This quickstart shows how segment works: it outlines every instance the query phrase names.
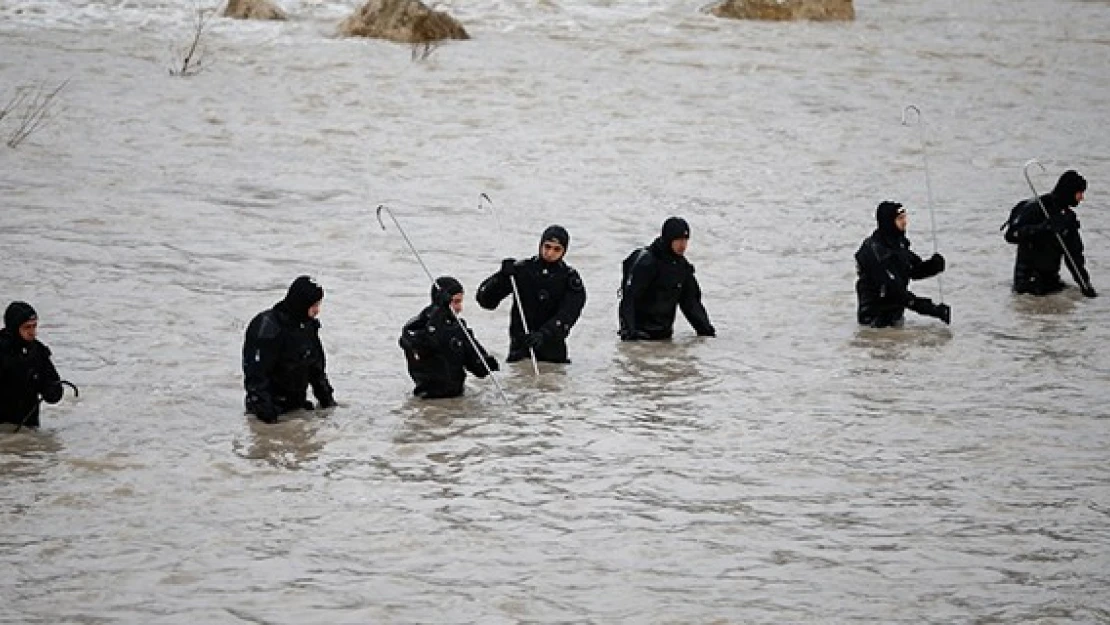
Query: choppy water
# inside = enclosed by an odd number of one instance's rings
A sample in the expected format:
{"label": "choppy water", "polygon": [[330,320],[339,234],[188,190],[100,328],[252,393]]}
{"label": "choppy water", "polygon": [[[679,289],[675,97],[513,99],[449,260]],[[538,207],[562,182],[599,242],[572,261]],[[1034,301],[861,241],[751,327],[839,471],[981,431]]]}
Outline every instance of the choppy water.
{"label": "choppy water", "polygon": [[[82,386],[82,397],[45,410],[42,431],[0,434],[0,621],[15,623],[591,622],[596,623],[1110,623],[1109,299],[1013,297],[1008,288],[1013,252],[997,231],[1015,200],[1027,196],[1020,165],[1039,156],[1050,172],[1035,179],[1046,190],[1065,167],[1081,169],[1091,184],[1081,215],[1094,285],[1110,293],[1107,113],[1110,85],[1110,2],[1054,0],[861,0],[852,24],[764,24],[721,21],[699,13],[696,1],[447,3],[475,37],[414,64],[406,47],[331,36],[353,2],[286,2],[290,23],[213,22],[206,72],[187,80],[168,77],[172,47],[187,39],[190,4],[164,1],[0,0],[0,97],[21,83],[71,79],[56,118],[15,151],[0,147],[0,273],[3,298],[31,300],[62,375]],[[395,231],[379,229],[372,208],[387,199],[436,273],[454,273],[472,290],[502,256],[531,254],[541,228],[558,221],[572,232],[569,260],[583,274],[591,299],[571,341],[573,366],[547,367],[539,380],[523,362],[501,376],[513,404],[505,407],[488,383],[472,382],[465,399],[414,403],[395,336],[426,299],[425,279]],[[323,336],[341,409],[264,428],[243,416],[239,353],[245,323],[306,271],[326,286]],[[872,228],[877,201],[893,197],[909,205],[916,249],[932,252],[918,134],[898,121],[910,102],[925,111],[940,245],[950,262],[943,289],[955,312],[951,328],[913,316],[902,331],[862,331],[855,326],[852,253]],[[615,291],[621,257],[652,238],[668,214],[684,214],[694,225],[691,251],[720,338],[699,341],[684,324],[672,345],[621,345],[615,338]],[[470,302],[466,315],[484,343],[503,352],[507,311],[483,312]],[[497,202],[506,232],[476,208],[480,191]],[[915,289],[936,298],[935,283]]]}

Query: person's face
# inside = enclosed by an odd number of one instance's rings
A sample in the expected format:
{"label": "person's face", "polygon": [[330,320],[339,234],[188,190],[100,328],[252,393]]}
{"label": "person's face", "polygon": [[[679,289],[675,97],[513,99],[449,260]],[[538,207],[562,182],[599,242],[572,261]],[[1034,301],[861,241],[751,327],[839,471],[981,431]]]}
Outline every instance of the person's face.
{"label": "person's face", "polygon": [[672,240],[670,247],[673,253],[679,256],[683,256],[687,250],[689,239],[687,238],[680,238]]}
{"label": "person's face", "polygon": [[1085,192],[1084,191],[1081,191],[1077,192],[1075,197],[1076,201],[1076,206],[1077,206],[1083,201],[1085,196]]}
{"label": "person's face", "polygon": [[544,241],[541,246],[541,255],[544,261],[548,263],[555,263],[562,259],[565,253],[565,248],[559,243],[555,241]]}
{"label": "person's face", "polygon": [[464,300],[464,293],[458,293],[453,295],[450,304],[451,309],[452,309],[456,315],[461,314],[463,310]]}
{"label": "person's face", "polygon": [[315,303],[308,309],[307,313],[310,318],[315,318],[319,315],[321,308],[322,300]]}
{"label": "person's face", "polygon": [[37,336],[37,330],[38,324],[37,320],[32,319],[21,324],[18,329],[18,333],[23,340],[27,342],[31,342],[35,340]]}
{"label": "person's face", "polygon": [[901,232],[906,233],[908,226],[908,215],[905,211],[896,216],[895,222],[894,222],[896,226]]}

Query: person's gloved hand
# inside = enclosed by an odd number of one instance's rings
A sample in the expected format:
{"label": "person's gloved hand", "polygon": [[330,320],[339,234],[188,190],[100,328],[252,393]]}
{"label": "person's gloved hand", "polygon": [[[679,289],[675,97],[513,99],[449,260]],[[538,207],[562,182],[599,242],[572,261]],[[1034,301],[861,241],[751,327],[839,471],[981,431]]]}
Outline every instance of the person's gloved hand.
{"label": "person's gloved hand", "polygon": [[40,393],[44,401],[50,404],[55,404],[61,400],[65,391],[60,382],[51,382],[46,384]]}
{"label": "person's gloved hand", "polygon": [[484,360],[486,365],[491,372],[496,372],[500,370],[499,364],[495,357],[491,355],[487,355]]}
{"label": "person's gloved hand", "polygon": [[516,260],[513,258],[504,258],[501,264],[500,273],[506,276],[511,276],[515,275],[516,271]]}
{"label": "person's gloved hand", "polygon": [[947,325],[949,325],[951,320],[951,309],[949,305],[945,304],[939,304],[934,307],[934,316],[942,321]]}
{"label": "person's gloved hand", "polygon": [[521,345],[525,348],[532,350],[543,344],[545,337],[542,332],[537,331],[528,334],[523,337],[522,336]]}
{"label": "person's gloved hand", "polygon": [[934,253],[927,262],[929,263],[936,273],[940,273],[944,271],[946,267],[946,260],[942,255],[938,253]]}
{"label": "person's gloved hand", "polygon": [[1098,296],[1098,295],[1093,286],[1089,285],[1087,287],[1081,288],[1081,293],[1086,297],[1090,298],[1094,298]]}

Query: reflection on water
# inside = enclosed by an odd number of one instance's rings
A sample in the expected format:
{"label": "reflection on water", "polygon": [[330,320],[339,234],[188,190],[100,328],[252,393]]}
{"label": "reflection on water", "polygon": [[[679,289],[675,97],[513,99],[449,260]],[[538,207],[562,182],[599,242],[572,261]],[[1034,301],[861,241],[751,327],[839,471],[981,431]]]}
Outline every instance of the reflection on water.
{"label": "reflection on water", "polygon": [[282,416],[278,423],[266,424],[253,417],[247,416],[248,436],[249,441],[245,444],[239,439],[233,440],[233,451],[242,458],[253,460],[262,460],[274,467],[295,470],[302,469],[318,460],[324,444],[319,435],[320,430],[328,426],[319,413],[313,412],[296,411]]}

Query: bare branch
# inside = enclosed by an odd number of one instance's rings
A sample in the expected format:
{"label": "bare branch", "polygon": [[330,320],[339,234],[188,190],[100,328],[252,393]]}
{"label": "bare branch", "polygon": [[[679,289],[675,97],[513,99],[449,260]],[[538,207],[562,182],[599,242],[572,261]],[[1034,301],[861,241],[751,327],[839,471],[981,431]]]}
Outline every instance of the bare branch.
{"label": "bare branch", "polygon": [[6,141],[7,146],[14,149],[28,137],[42,127],[49,115],[58,95],[68,84],[71,80],[67,79],[48,92],[44,85],[25,85],[17,88],[16,94],[0,113],[0,120],[10,114],[18,119],[16,127]]}

